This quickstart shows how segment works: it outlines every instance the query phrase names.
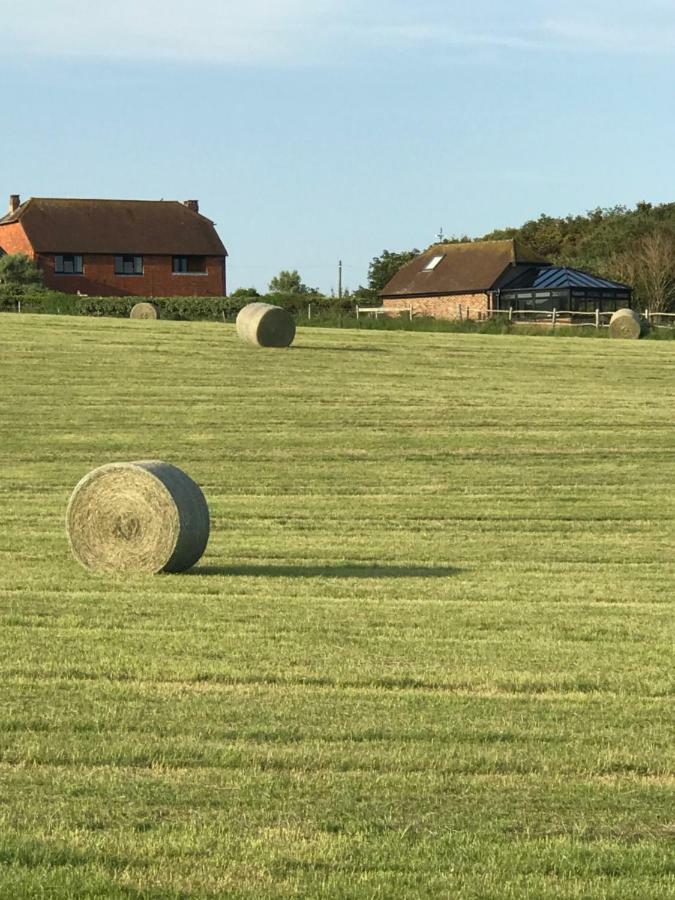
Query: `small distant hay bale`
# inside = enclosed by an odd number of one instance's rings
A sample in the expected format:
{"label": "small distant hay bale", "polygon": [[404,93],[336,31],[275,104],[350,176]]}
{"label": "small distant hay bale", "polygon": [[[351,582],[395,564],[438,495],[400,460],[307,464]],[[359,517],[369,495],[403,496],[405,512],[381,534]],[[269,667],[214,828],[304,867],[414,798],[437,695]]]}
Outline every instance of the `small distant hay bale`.
{"label": "small distant hay bale", "polygon": [[262,302],[255,302],[245,306],[237,315],[236,326],[238,336],[245,342],[260,347],[288,347],[293,341],[296,331],[295,321],[290,313],[281,307]]}
{"label": "small distant hay bale", "polygon": [[159,318],[159,308],[154,304],[147,302],[139,302],[133,306],[130,312],[130,319],[147,319],[151,320]]}
{"label": "small distant hay bale", "polygon": [[93,571],[129,573],[183,572],[194,565],[201,557],[207,545],[209,534],[209,510],[200,487],[180,469],[160,460],[108,463],[92,471],[79,482],[72,493],[66,512],[66,529],[71,549],[76,559],[85,567]]}
{"label": "small distant hay bale", "polygon": [[609,324],[609,334],[611,338],[630,339],[638,339],[645,335],[649,329],[649,323],[644,319],[634,310],[627,308],[622,308],[612,314]]}

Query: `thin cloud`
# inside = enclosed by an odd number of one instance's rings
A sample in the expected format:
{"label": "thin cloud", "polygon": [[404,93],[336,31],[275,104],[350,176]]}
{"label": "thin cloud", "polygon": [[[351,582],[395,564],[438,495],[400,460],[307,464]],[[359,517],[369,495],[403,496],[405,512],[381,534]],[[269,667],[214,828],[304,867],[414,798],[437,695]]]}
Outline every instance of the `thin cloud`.
{"label": "thin cloud", "polygon": [[675,24],[666,23],[661,27],[644,22],[622,25],[614,23],[602,22],[582,18],[549,20],[544,23],[544,32],[563,46],[594,50],[628,53],[667,53],[675,50]]}
{"label": "thin cloud", "polygon": [[464,48],[477,47],[491,47],[511,49],[541,49],[541,43],[535,39],[515,34],[490,33],[461,30],[438,24],[417,24],[415,25],[402,25],[382,26],[371,30],[368,35],[373,42],[393,46],[409,45],[414,46],[431,44]]}
{"label": "thin cloud", "polygon": [[669,53],[675,48],[675,10],[671,0],[643,0],[641,6],[616,0],[560,0],[543,3],[538,0],[521,0],[517,9],[496,0],[475,0],[471,6],[439,0],[420,0],[412,14],[409,0],[243,0],[118,0],[110,4],[95,4],[88,0],[23,0],[23,4],[8,4],[2,15],[3,42],[13,48],[13,55],[105,60],[170,61],[186,64],[257,66],[320,65],[395,53],[420,53],[427,49],[447,51],[447,60],[456,59],[472,50],[477,62],[486,59],[485,51],[523,53],[545,51],[623,53]]}
{"label": "thin cloud", "polygon": [[114,3],[95,5],[87,0],[25,0],[22,4],[4,13],[3,40],[10,41],[15,51],[33,55],[69,58],[160,60],[230,64],[274,64],[292,61],[312,48],[312,37],[320,28],[321,22],[335,13],[339,0],[229,0],[192,0],[187,4],[180,0],[118,0]]}

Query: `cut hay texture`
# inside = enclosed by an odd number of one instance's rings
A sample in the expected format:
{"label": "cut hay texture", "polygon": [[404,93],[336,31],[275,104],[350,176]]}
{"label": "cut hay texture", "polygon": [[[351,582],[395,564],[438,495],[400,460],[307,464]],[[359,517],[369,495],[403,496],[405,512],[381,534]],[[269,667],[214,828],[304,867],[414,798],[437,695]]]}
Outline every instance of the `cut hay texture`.
{"label": "cut hay texture", "polygon": [[72,493],[66,512],[66,530],[73,554],[82,565],[93,571],[129,573],[183,572],[194,565],[203,554],[209,538],[209,510],[204,496],[198,485],[181,469],[160,460],[109,463],[92,471],[79,482]]}
{"label": "cut hay texture", "polygon": [[236,327],[239,337],[245,342],[258,347],[288,347],[294,340],[296,329],[295,322],[291,314],[281,307],[262,302],[255,302],[245,306],[239,313],[236,320]]}
{"label": "cut hay texture", "polygon": [[649,323],[634,310],[627,308],[622,308],[613,313],[610,320],[609,327],[609,334],[611,338],[630,339],[638,339],[644,336],[649,330]]}
{"label": "cut hay texture", "polygon": [[147,302],[139,302],[133,306],[130,312],[130,318],[135,319],[159,319],[159,308],[154,304]]}

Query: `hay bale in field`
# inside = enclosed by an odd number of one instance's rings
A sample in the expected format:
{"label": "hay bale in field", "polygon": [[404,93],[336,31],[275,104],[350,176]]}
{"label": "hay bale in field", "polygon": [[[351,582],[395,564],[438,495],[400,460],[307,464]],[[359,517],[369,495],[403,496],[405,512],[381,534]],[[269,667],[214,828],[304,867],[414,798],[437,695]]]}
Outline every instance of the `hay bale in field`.
{"label": "hay bale in field", "polygon": [[130,318],[135,319],[159,319],[159,308],[154,304],[147,302],[139,302],[133,306],[130,312]]}
{"label": "hay bale in field", "polygon": [[646,334],[649,329],[649,325],[647,321],[640,316],[636,311],[628,308],[622,308],[613,313],[610,320],[609,327],[609,334],[611,338],[632,339],[638,339]]}
{"label": "hay bale in field", "polygon": [[186,571],[199,560],[205,550],[209,535],[209,510],[200,487],[180,469],[161,460],[150,460],[107,464],[92,471],[79,482],[72,493],[66,512],[66,530],[73,554],[82,565],[94,571],[151,573]]}
{"label": "hay bale in field", "polygon": [[291,314],[281,307],[262,302],[255,302],[245,306],[237,315],[236,324],[237,333],[244,342],[261,347],[288,347],[294,340],[296,329],[295,322]]}

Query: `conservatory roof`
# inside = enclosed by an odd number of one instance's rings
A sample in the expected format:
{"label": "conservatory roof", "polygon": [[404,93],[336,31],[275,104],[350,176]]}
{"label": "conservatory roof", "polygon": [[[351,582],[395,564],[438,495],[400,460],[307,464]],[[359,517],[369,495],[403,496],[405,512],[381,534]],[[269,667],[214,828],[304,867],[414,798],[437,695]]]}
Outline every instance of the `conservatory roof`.
{"label": "conservatory roof", "polygon": [[607,279],[596,276],[574,268],[549,266],[534,267],[519,267],[520,271],[514,272],[513,276],[501,284],[501,290],[532,289],[579,288],[621,290],[630,290],[629,286]]}

